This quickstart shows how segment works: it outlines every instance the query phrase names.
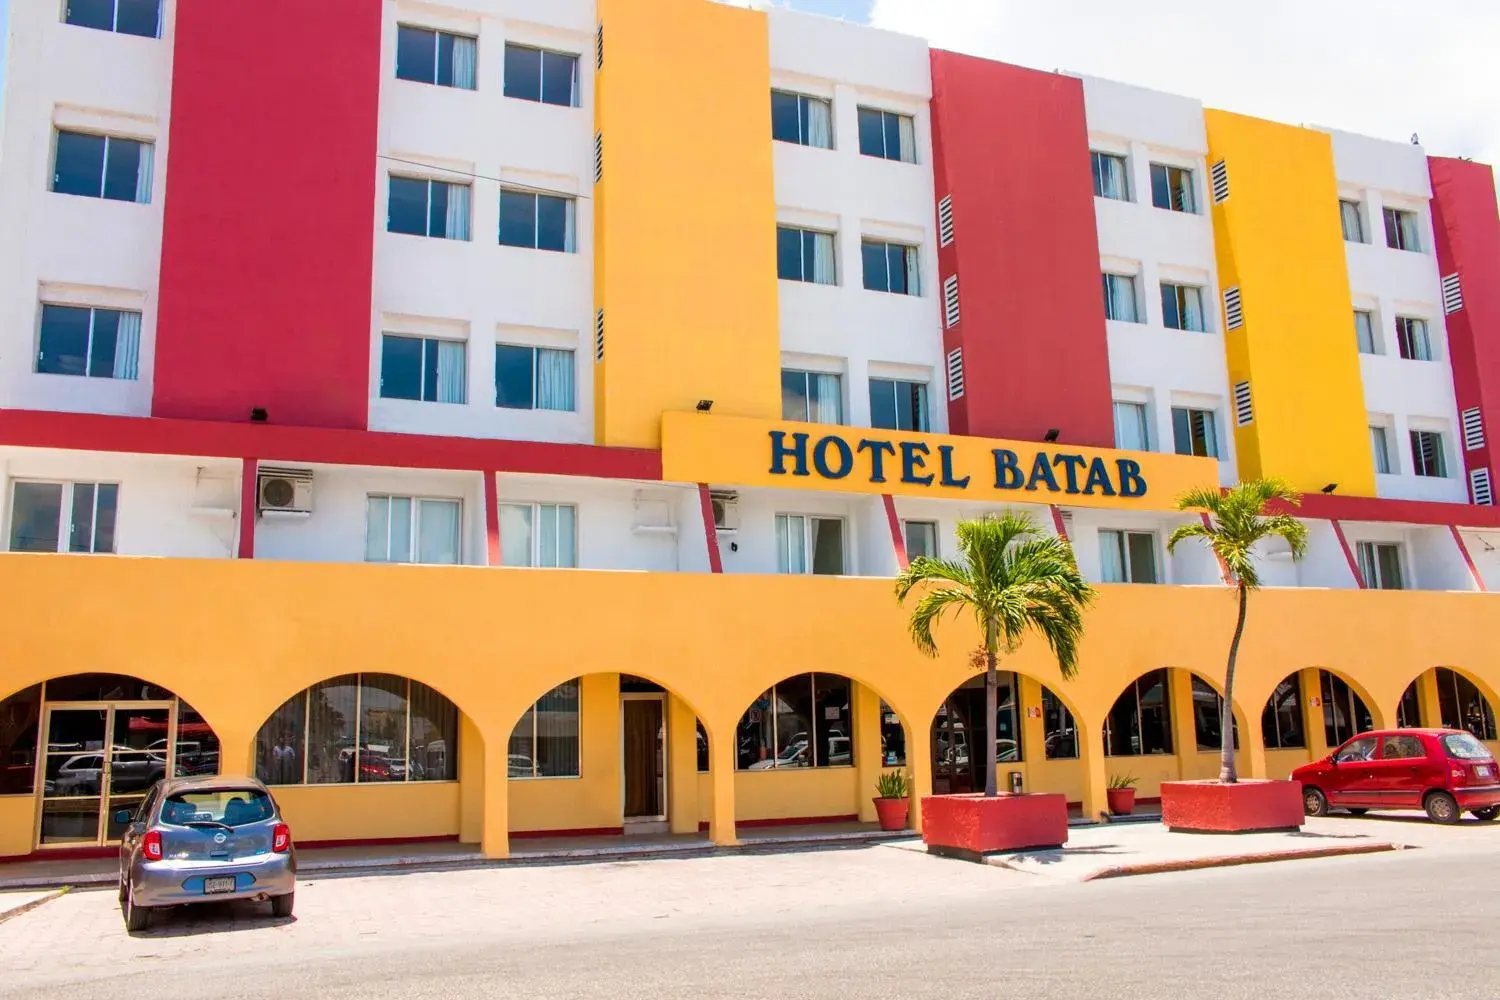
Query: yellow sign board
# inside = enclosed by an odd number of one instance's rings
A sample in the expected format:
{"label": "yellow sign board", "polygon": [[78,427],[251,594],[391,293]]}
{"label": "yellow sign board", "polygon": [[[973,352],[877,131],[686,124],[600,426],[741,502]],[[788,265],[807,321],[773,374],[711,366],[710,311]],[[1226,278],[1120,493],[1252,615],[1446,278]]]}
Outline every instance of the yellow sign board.
{"label": "yellow sign board", "polygon": [[729,486],[783,488],[1005,502],[1055,503],[1068,506],[1171,510],[1180,494],[1192,488],[1218,486],[1218,463],[1215,459],[1047,444],[677,412],[662,415],[663,479]]}

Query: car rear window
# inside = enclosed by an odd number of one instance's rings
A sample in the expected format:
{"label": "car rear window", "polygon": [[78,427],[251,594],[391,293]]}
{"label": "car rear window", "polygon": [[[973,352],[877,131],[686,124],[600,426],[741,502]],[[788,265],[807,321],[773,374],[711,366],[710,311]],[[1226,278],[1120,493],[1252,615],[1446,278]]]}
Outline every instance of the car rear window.
{"label": "car rear window", "polygon": [[1472,760],[1486,760],[1491,759],[1491,753],[1481,742],[1469,733],[1445,734],[1441,739],[1448,756],[1452,758]]}
{"label": "car rear window", "polygon": [[162,806],[161,817],[164,823],[179,825],[202,823],[237,827],[270,819],[274,814],[274,806],[268,794],[256,789],[224,789],[175,793],[167,798]]}

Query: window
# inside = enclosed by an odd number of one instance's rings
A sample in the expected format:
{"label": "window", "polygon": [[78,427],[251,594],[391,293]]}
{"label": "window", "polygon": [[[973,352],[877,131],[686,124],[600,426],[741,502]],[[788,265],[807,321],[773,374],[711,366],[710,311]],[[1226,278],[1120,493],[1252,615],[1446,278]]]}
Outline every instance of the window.
{"label": "window", "polygon": [[842,381],[840,375],[784,369],[781,376],[782,384],[783,419],[802,422],[833,424],[843,424],[842,405]]}
{"label": "window", "polygon": [[389,178],[388,231],[394,233],[467,241],[470,233],[470,189],[469,185],[394,176]]}
{"label": "window", "polygon": [[1107,319],[1135,323],[1143,322],[1137,306],[1136,287],[1136,280],[1133,276],[1105,273],[1101,277]]}
{"label": "window", "polygon": [[370,495],[367,500],[366,562],[454,565],[461,563],[461,505],[458,500],[418,498],[408,496]]}
{"label": "window", "polygon": [[497,344],[495,350],[496,406],[504,408],[548,410],[571,412],[575,410],[574,393],[574,351],[526,346]]}
{"label": "window", "polygon": [[1353,741],[1338,751],[1334,759],[1340,763],[1366,762],[1375,759],[1376,748],[1378,741],[1376,737],[1367,737]]}
{"label": "window", "polygon": [[466,402],[466,345],[460,341],[383,334],[380,397],[386,398],[461,404]]}
{"label": "window", "polygon": [[862,155],[910,163],[916,163],[914,119],[908,115],[862,107],[858,109],[858,122],[860,151]]}
{"label": "window", "polygon": [[926,432],[930,430],[928,415],[928,388],[925,383],[881,378],[870,378],[869,385],[872,427],[881,429]]}
{"label": "window", "polygon": [[1380,759],[1387,760],[1419,759],[1426,757],[1426,751],[1422,740],[1417,737],[1405,735],[1384,736],[1381,741]]}
{"label": "window", "polygon": [[1160,286],[1164,325],[1169,328],[1187,331],[1203,332],[1207,330],[1202,300],[1202,291],[1199,287],[1162,282]]}
{"label": "window", "polygon": [[10,524],[9,551],[17,552],[111,553],[115,551],[115,532],[119,488],[117,484],[77,482],[19,482],[13,484]]}
{"label": "window", "polygon": [[903,767],[907,764],[905,731],[898,714],[882,699],[880,703],[881,723],[881,751],[882,767]]}
{"label": "window", "polygon": [[778,277],[785,280],[833,285],[837,283],[834,234],[782,226],[777,227]]}
{"label": "window", "polygon": [[500,196],[500,214],[499,241],[501,245],[571,253],[576,252],[576,202],[573,198],[502,189]]}
{"label": "window", "polygon": [[754,771],[789,768],[853,766],[853,721],[849,680],[841,676],[828,674],[801,674],[781,682],[755,700],[742,717],[736,731],[737,769]]}
{"label": "window", "polygon": [[1389,248],[1415,252],[1421,252],[1422,248],[1419,232],[1419,217],[1416,212],[1386,207],[1383,212],[1387,244]]}
{"label": "window", "polygon": [[1076,759],[1078,755],[1077,731],[1074,719],[1066,705],[1044,684],[1042,690],[1042,708],[1044,723],[1046,759]]}
{"label": "window", "polygon": [[138,378],[141,313],[43,304],[36,367],[38,373],[133,380]]}
{"label": "window", "polygon": [[1101,550],[1101,581],[1107,583],[1159,583],[1156,564],[1156,537],[1154,533],[1111,530],[1100,530],[1099,535]]}
{"label": "window", "polygon": [[1397,316],[1396,325],[1399,352],[1402,359],[1425,361],[1434,360],[1427,322],[1423,319]]}
{"label": "window", "polygon": [[1349,200],[1340,200],[1340,214],[1343,237],[1346,242],[1361,243],[1366,243],[1364,232],[1361,204],[1357,201]]}
{"label": "window", "polygon": [[903,522],[907,560],[913,560],[919,557],[939,558],[938,540],[938,524],[932,521],[915,521],[909,520]]}
{"label": "window", "polygon": [[257,733],[255,744],[256,776],[268,785],[353,784],[457,780],[458,712],[452,702],[424,684],[388,674],[348,674],[316,684],[292,697],[276,710]]}
{"label": "window", "polygon": [[1278,685],[1264,708],[1262,716],[1262,730],[1266,749],[1290,749],[1306,747],[1303,731],[1303,719],[1300,701],[1300,686],[1297,674],[1291,674]]}
{"label": "window", "polygon": [[1441,725],[1445,728],[1467,731],[1480,740],[1494,741],[1498,738],[1494,710],[1485,697],[1468,678],[1450,669],[1440,667],[1435,670],[1441,719]]}
{"label": "window", "polygon": [[865,289],[907,295],[918,295],[920,288],[918,256],[918,247],[870,240],[863,240],[862,245],[863,279]]}
{"label": "window", "polygon": [[1193,170],[1153,163],[1150,167],[1153,205],[1158,208],[1187,213],[1197,213]]}
{"label": "window", "polygon": [[1135,756],[1151,754],[1169,754],[1173,752],[1167,669],[1157,669],[1144,674],[1130,685],[1114,704],[1104,725],[1104,744],[1106,756]]}
{"label": "window", "polygon": [[1484,761],[1492,759],[1490,752],[1486,747],[1470,734],[1448,734],[1439,738],[1446,753],[1450,758],[1457,759]]}
{"label": "window", "polygon": [[1424,430],[1411,430],[1409,433],[1414,471],[1416,475],[1425,477],[1446,478],[1448,474],[1443,438],[1440,432]]}
{"label": "window", "polygon": [[67,24],[150,38],[159,37],[160,0],[66,0],[64,7],[64,20]]}
{"label": "window", "polygon": [[1398,544],[1362,542],[1356,544],[1358,566],[1365,585],[1371,589],[1404,589],[1400,546]]}
{"label": "window", "polygon": [[842,575],[846,572],[844,552],[844,522],[838,518],[780,514],[776,516],[777,572],[787,574]]}
{"label": "window", "polygon": [[1219,458],[1215,411],[1185,407],[1172,407],[1174,450],[1177,454]]}
{"label": "window", "polygon": [[153,143],[124,138],[58,130],[56,134],[54,169],[51,190],[57,193],[145,204],[151,202],[154,148]]}
{"label": "window", "polygon": [[1093,151],[1091,153],[1094,196],[1116,200],[1129,201],[1128,175],[1125,156]]}
{"label": "window", "polygon": [[1116,447],[1121,450],[1150,451],[1148,427],[1147,408],[1143,403],[1115,401],[1113,405]]}
{"label": "window", "polygon": [[1392,473],[1387,427],[1372,424],[1369,428],[1372,452],[1375,470],[1379,474],[1388,475]]}
{"label": "window", "polygon": [[506,97],[565,107],[579,107],[579,57],[575,54],[563,53],[509,43],[505,46],[504,83],[503,92]]}
{"label": "window", "polygon": [[576,508],[571,505],[544,503],[501,503],[499,507],[501,546],[501,565],[509,567],[577,568]]}
{"label": "window", "polygon": [[[1196,747],[1199,752],[1220,752],[1222,748],[1222,723],[1223,699],[1219,692],[1195,674],[1191,677]],[[1237,752],[1239,748],[1237,720],[1232,719],[1233,747]]]}
{"label": "window", "polygon": [[513,779],[576,778],[581,776],[580,729],[581,681],[576,679],[555,687],[527,710],[512,732],[508,747],[508,776]]}
{"label": "window", "polygon": [[1417,682],[1412,682],[1406,688],[1398,705],[1397,714],[1397,728],[1420,728],[1422,719]]}
{"label": "window", "polygon": [[477,42],[475,38],[399,24],[397,40],[396,75],[399,79],[461,89],[474,90],[476,86]]}
{"label": "window", "polygon": [[1358,352],[1363,354],[1374,355],[1380,353],[1377,348],[1373,317],[1371,312],[1363,310],[1357,310],[1353,312]]}
{"label": "window", "polygon": [[[1347,740],[1359,733],[1366,732],[1374,728],[1372,718],[1364,702],[1343,679],[1323,669],[1320,673],[1320,690],[1323,706],[1326,744],[1332,747],[1340,746]],[[1370,742],[1370,752],[1373,753],[1374,738]]]}
{"label": "window", "polygon": [[832,149],[832,131],[831,102],[820,98],[773,90],[771,94],[773,140],[824,149]]}

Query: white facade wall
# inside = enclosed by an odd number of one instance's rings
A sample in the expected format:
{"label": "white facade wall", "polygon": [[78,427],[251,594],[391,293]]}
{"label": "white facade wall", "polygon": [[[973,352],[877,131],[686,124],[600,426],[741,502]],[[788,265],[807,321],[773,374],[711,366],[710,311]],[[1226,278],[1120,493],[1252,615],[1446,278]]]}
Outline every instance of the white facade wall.
{"label": "white facade wall", "polygon": [[[0,156],[0,395],[4,406],[133,415],[149,414],[167,157],[175,0],[162,0],[162,38],[150,39],[66,25],[58,3],[19,0],[11,4]],[[129,310],[142,312],[138,380],[40,374],[35,371],[42,302]],[[148,205],[51,193],[57,128],[154,142],[154,189]]]}
{"label": "white facade wall", "polygon": [[[1365,243],[1345,241],[1354,309],[1372,312],[1377,354],[1360,355],[1367,411],[1372,425],[1386,427],[1391,474],[1377,476],[1377,493],[1381,497],[1463,503],[1467,498],[1449,351],[1430,209],[1431,188],[1426,153],[1420,146],[1387,141],[1326,129],[1331,136],[1341,199],[1359,203]],[[1409,430],[1434,430],[1443,434],[1447,478],[1416,477],[1409,440]],[[1422,242],[1419,252],[1388,248],[1382,214],[1387,206],[1416,213]],[[1434,353],[1431,362],[1401,358],[1397,338],[1397,317],[1425,320]]]}
{"label": "white facade wall", "polygon": [[[1125,157],[1129,181],[1129,201],[1095,197],[1102,272],[1134,276],[1141,323],[1107,321],[1110,367],[1115,400],[1147,405],[1151,451],[1172,452],[1174,445],[1171,411],[1173,405],[1212,410],[1216,416],[1222,482],[1235,482],[1234,439],[1228,406],[1228,388],[1213,229],[1207,210],[1206,164],[1207,142],[1201,102],[1105,80],[1082,77],[1091,150]],[[1190,169],[1194,173],[1197,213],[1174,212],[1152,206],[1150,168],[1153,163]],[[1206,332],[1179,331],[1165,326],[1160,288],[1163,281],[1200,287]]]}

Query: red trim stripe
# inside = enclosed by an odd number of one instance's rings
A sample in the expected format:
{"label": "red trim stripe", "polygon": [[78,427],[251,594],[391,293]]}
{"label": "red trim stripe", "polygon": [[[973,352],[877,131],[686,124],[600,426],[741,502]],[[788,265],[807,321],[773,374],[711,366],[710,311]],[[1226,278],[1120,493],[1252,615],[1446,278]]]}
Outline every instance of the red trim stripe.
{"label": "red trim stripe", "polygon": [[1057,536],[1066,542],[1071,543],[1060,506],[1055,504],[1050,505],[1050,511],[1054,526]]}
{"label": "red trim stripe", "polygon": [[502,559],[498,510],[497,481],[498,472],[494,470],[483,472],[484,480],[484,494],[486,526],[487,566],[501,566]]}
{"label": "red trim stripe", "polygon": [[1456,525],[1449,525],[1450,531],[1471,576],[1480,592],[1487,592],[1487,588],[1481,574]]}
{"label": "red trim stripe", "polygon": [[[1231,585],[1233,582],[1228,568],[1222,557],[1216,552],[1215,557],[1218,563],[1222,582],[1227,585]],[[1212,521],[1209,513],[1203,512],[1200,515],[1204,527],[1212,530]]]}
{"label": "red trim stripe", "polygon": [[[798,817],[775,819],[738,820],[735,825],[737,829],[756,829],[807,825],[808,826],[859,822],[859,817],[855,814],[830,816]],[[699,832],[706,832],[711,828],[708,822],[699,822]]]}
{"label": "red trim stripe", "polygon": [[255,534],[259,515],[258,506],[258,472],[259,464],[257,458],[245,457],[242,464],[242,485],[240,507],[238,517],[238,559],[253,559],[255,555]]}
{"label": "red trim stripe", "polygon": [[883,494],[883,501],[895,554],[899,568],[903,571],[909,568],[909,560],[901,524],[895,505],[894,497],[889,494]]}
{"label": "red trim stripe", "polygon": [[699,483],[698,487],[701,513],[704,527],[706,545],[711,574],[719,574],[723,572],[722,558],[714,516],[711,495],[707,484]]}
{"label": "red trim stripe", "polygon": [[1337,520],[1331,520],[1331,524],[1341,547],[1354,579],[1359,589],[1366,589],[1367,584],[1364,579],[1353,551],[1348,541],[1341,522]]}

